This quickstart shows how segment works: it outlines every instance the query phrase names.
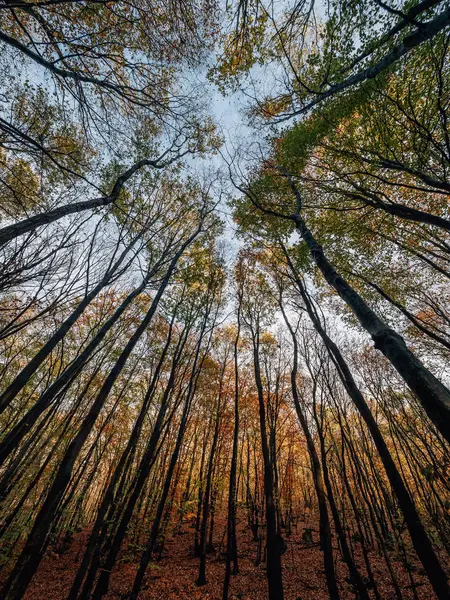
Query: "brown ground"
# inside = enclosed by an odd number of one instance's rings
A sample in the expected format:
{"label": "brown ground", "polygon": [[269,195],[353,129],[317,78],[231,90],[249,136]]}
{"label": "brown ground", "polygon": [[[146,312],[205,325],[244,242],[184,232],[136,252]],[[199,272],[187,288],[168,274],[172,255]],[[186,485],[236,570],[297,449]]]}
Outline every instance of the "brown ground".
{"label": "brown ground", "polygon": [[[194,584],[198,571],[198,558],[192,557],[193,530],[186,527],[182,534],[168,540],[163,558],[150,564],[139,600],[221,600],[224,571],[224,561],[216,554],[209,555],[207,570],[208,585],[198,588]],[[298,529],[287,542],[288,549],[283,557],[285,600],[327,600],[322,554],[317,546],[307,547],[300,539],[305,523],[300,523]],[[77,567],[79,558],[88,534],[83,532],[76,536],[69,549],[60,556],[50,551],[43,561],[23,600],[65,600]],[[245,522],[241,522],[238,528],[239,562],[240,574],[231,580],[229,600],[267,600],[267,587],[264,562],[255,567],[256,545]],[[126,600],[131,589],[139,557],[134,557],[129,553],[124,553],[115,569],[108,594],[104,600]],[[372,559],[374,573],[382,600],[392,600],[396,598],[383,558],[374,552]],[[399,563],[395,563],[396,575],[402,588],[403,600],[414,599],[408,577]],[[341,584],[341,600],[353,599],[354,595],[345,580],[347,574],[345,565],[338,559],[337,568]],[[416,600],[433,600],[433,593],[423,577],[415,573],[415,581],[421,584],[417,589]],[[217,535],[222,537],[224,529],[223,524],[217,526]]]}

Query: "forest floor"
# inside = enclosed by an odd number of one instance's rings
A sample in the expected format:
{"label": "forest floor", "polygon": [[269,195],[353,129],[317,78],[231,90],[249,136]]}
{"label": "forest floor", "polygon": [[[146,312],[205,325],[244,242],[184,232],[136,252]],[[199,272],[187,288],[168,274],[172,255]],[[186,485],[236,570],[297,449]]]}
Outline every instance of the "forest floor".
{"label": "forest floor", "polygon": [[[149,565],[139,600],[221,600],[225,564],[222,555],[217,552],[209,554],[207,565],[207,585],[199,588],[195,584],[198,572],[199,559],[193,556],[193,528],[185,527],[181,534],[168,538],[163,556]],[[305,522],[298,524],[298,528],[287,540],[287,550],[283,556],[283,569],[285,600],[328,600],[323,564],[323,556],[316,542],[309,547],[301,540]],[[67,550],[61,554],[50,551],[44,559],[23,600],[64,600],[67,596],[88,536],[88,530],[76,535]],[[231,579],[229,600],[266,600],[268,595],[264,561],[256,566],[257,545],[247,524],[241,520],[238,527],[239,574]],[[133,556],[129,550],[124,550],[114,570],[106,600],[126,600],[131,590],[140,555]],[[392,562],[402,595],[403,600],[432,600],[434,596],[425,578],[420,575],[420,569],[413,575],[417,585],[415,597],[412,592],[410,579],[400,563],[392,558]],[[381,600],[393,600],[397,598],[384,559],[376,553],[372,553],[370,559]],[[341,600],[351,600],[355,597],[346,581],[347,571],[344,563],[338,558],[336,566],[341,588]],[[224,523],[219,521],[217,525],[217,546],[223,541]],[[318,542],[317,527],[313,541]]]}

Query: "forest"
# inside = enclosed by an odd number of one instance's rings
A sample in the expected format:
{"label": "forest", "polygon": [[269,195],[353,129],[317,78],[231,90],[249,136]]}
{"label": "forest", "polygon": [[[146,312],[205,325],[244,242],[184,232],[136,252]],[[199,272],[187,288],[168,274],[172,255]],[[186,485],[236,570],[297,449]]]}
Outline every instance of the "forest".
{"label": "forest", "polygon": [[0,600],[450,600],[450,5],[448,0],[0,0]]}

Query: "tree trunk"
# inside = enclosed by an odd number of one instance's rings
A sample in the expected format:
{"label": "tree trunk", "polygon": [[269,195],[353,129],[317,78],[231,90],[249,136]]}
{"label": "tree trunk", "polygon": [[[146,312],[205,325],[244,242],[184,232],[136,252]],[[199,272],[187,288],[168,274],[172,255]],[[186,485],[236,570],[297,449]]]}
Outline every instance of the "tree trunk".
{"label": "tree trunk", "polygon": [[266,414],[264,400],[264,394],[259,359],[259,332],[252,332],[255,380],[258,394],[261,442],[264,466],[264,488],[266,503],[267,562],[266,564],[269,592],[269,600],[284,600],[282,574],[281,555],[283,548],[283,542],[277,531],[276,509],[274,501],[273,490],[273,471],[270,456],[267,436],[266,423]]}
{"label": "tree trunk", "polygon": [[234,421],[233,442],[229,484],[228,505],[227,535],[226,564],[222,600],[228,600],[228,596],[231,571],[231,563],[233,559],[233,573],[235,576],[238,572],[237,540],[236,533],[236,480],[238,451],[239,431],[239,377],[238,354],[238,346],[240,334],[240,312],[241,308],[239,303],[237,314],[237,332],[234,345]]}
{"label": "tree trunk", "polygon": [[382,461],[393,491],[397,498],[408,528],[415,549],[426,571],[437,597],[441,600],[450,600],[450,591],[446,574],[439,561],[411,498],[398,470],[375,420],[365,400],[355,382],[348,366],[344,358],[336,345],[324,330],[301,280],[287,256],[294,277],[312,323],[322,339],[331,359],[335,365],[339,376],[347,392],[362,416],[369,430]]}

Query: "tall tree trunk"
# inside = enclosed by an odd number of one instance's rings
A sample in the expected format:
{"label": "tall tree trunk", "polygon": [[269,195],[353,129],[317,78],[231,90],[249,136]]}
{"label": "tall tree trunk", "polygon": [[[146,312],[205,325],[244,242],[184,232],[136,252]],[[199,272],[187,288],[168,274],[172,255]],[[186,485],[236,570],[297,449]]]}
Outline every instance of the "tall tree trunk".
{"label": "tall tree trunk", "polygon": [[274,500],[273,479],[273,472],[269,450],[266,426],[266,413],[264,399],[264,395],[259,358],[259,331],[252,331],[253,349],[253,356],[255,379],[258,395],[260,428],[261,434],[261,443],[264,466],[264,488],[266,504],[266,529],[267,537],[266,541],[267,549],[267,573],[269,592],[269,600],[284,600],[284,595],[282,577],[281,555],[283,547],[283,542],[277,531],[276,509]]}
{"label": "tall tree trunk", "polygon": [[293,218],[299,232],[309,249],[311,256],[326,280],[337,292],[352,310],[365,330],[371,335],[376,347],[387,357],[411,389],[417,396],[428,415],[442,435],[450,442],[450,392],[422,363],[407,347],[402,337],[379,318],[363,299],[337,272],[327,258],[322,248],[306,225],[303,219],[297,214]]}
{"label": "tall tree trunk", "polygon": [[441,600],[450,600],[450,590],[446,574],[440,563],[418,514],[414,503],[392,458],[385,441],[371,412],[363,396],[358,387],[344,358],[336,345],[327,334],[323,327],[306,290],[287,253],[285,254],[312,323],[322,339],[331,359],[335,365],[339,376],[347,392],[366,423],[384,466],[387,475],[394,494],[397,498],[408,528],[415,549],[422,563],[437,596]]}
{"label": "tall tree trunk", "polygon": [[[161,498],[158,505],[157,514],[153,523],[146,549],[141,558],[139,568],[134,581],[132,592],[130,596],[130,600],[137,600],[138,595],[145,575],[146,570],[151,558],[159,529],[159,524],[163,513],[166,500],[169,492],[172,475],[176,465],[193,397],[194,397],[197,385],[198,377],[206,355],[206,350],[199,361],[201,344],[205,331],[209,309],[207,309],[203,323],[193,365],[192,373],[186,395],[186,399],[180,424],[179,434],[177,438],[176,445],[172,455]],[[94,600],[99,600],[101,596],[92,598]]]}
{"label": "tall tree trunk", "polygon": [[119,268],[134,241],[126,247],[115,263],[109,267],[99,283],[88,293],[68,317],[64,321],[57,330],[24,368],[20,372],[9,385],[7,389],[0,395],[0,415],[23,388],[32,376],[57,345],[65,336],[90,303],[111,280],[114,274]]}
{"label": "tall tree trunk", "polygon": [[[310,458],[314,484],[319,507],[319,524],[321,545],[324,555],[324,567],[328,591],[331,600],[339,600],[340,596],[336,576],[334,565],[331,530],[322,473],[319,459],[312,436],[309,429],[306,417],[301,406],[299,393],[297,385],[298,361],[298,343],[294,330],[288,320],[280,297],[279,305],[285,322],[290,332],[293,342],[293,366],[291,372],[291,386],[295,409],[304,434]],[[366,591],[366,598],[368,599]]]}
{"label": "tall tree trunk", "polygon": [[[101,532],[106,517],[108,521],[107,512],[112,513],[113,506],[119,499],[114,495],[119,482],[126,472],[133,459],[141,431],[160,372],[170,345],[176,311],[175,309],[166,342],[157,366],[147,389],[141,409],[132,431],[127,445],[122,454],[104,494],[98,510],[96,520],[80,565],[67,600],[76,600],[82,583],[96,547],[100,547],[103,540]],[[179,344],[175,352],[170,371],[169,380],[166,390],[171,390],[176,368],[186,340],[187,330],[180,338]],[[166,407],[164,399],[168,392],[165,390],[159,410],[154,430],[159,433],[158,423],[162,423]],[[153,458],[154,450],[157,442],[152,439],[153,433],[146,448],[146,460],[150,463]]]}
{"label": "tall tree trunk", "polygon": [[237,331],[234,346],[234,423],[232,455],[231,461],[228,500],[227,538],[226,559],[225,575],[222,596],[222,600],[228,600],[228,596],[231,571],[231,563],[233,560],[233,573],[235,576],[238,572],[237,540],[236,531],[236,481],[238,452],[239,430],[239,376],[238,353],[238,347],[240,335],[240,313],[241,309],[240,298],[237,313]]}
{"label": "tall tree trunk", "polygon": [[211,502],[211,492],[214,461],[218,440],[220,423],[223,389],[223,382],[227,361],[224,360],[220,377],[219,389],[215,423],[211,448],[208,463],[206,478],[205,491],[203,497],[202,520],[200,528],[200,558],[199,573],[196,582],[196,586],[201,586],[206,585],[206,564],[207,542],[207,528]]}
{"label": "tall tree trunk", "polygon": [[[138,171],[147,166],[160,169],[168,165],[171,161],[163,163],[156,160],[143,159],[133,165],[117,178],[111,190],[110,194],[97,198],[65,205],[46,212],[38,214],[8,226],[0,229],[0,247],[16,238],[26,233],[35,231],[38,227],[49,224],[69,215],[110,205],[116,201],[125,183]],[[8,42],[12,39],[5,40],[5,34],[0,32],[0,39]]]}
{"label": "tall tree trunk", "polygon": [[2,591],[2,597],[6,600],[20,600],[38,567],[48,544],[48,534],[58,506],[70,481],[75,462],[96,421],[99,414],[115,382],[119,376],[132,351],[150,323],[157,309],[160,300],[169,282],[178,261],[185,249],[198,234],[198,228],[182,245],[172,260],[146,315],[126,345],[119,358],[107,377],[73,441],[69,445],[59,466],[46,499],[37,516],[31,532],[13,570]]}

